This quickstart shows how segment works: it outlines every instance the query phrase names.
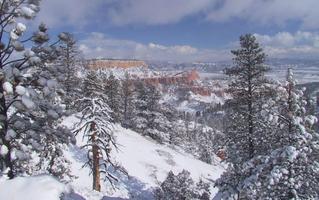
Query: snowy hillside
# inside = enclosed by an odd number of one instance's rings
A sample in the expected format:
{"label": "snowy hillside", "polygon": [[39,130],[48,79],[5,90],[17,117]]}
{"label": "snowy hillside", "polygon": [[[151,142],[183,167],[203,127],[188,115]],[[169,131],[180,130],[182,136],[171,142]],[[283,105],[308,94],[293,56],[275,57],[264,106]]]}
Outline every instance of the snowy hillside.
{"label": "snowy hillside", "polygon": [[[166,178],[168,172],[171,170],[175,173],[178,173],[185,169],[190,172],[193,179],[197,181],[201,178],[206,181],[211,182],[215,181],[221,174],[224,168],[219,163],[218,158],[215,158],[214,165],[210,165],[196,159],[192,156],[178,149],[173,149],[168,146],[158,144],[150,139],[148,139],[131,130],[125,129],[119,126],[115,126],[115,134],[119,148],[117,152],[113,151],[117,161],[125,167],[128,172],[129,176],[119,175],[121,181],[116,185],[117,189],[113,190],[109,183],[105,182],[102,186],[102,194],[92,192],[92,178],[89,174],[89,168],[82,168],[86,158],[86,153],[78,147],[82,145],[82,135],[77,135],[77,145],[69,148],[65,153],[72,163],[72,172],[77,178],[71,184],[76,193],[89,200],[99,199],[104,196],[109,196],[127,198],[131,195],[137,199],[152,199],[152,187],[155,187]],[[71,128],[78,120],[75,116],[65,119],[64,124]],[[211,187],[212,196],[218,191]]]}

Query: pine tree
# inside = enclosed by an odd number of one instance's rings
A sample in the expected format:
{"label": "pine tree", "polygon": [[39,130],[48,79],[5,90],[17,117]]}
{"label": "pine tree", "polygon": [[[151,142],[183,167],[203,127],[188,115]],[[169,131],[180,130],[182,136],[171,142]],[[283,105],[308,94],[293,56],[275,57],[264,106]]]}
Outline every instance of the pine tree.
{"label": "pine tree", "polygon": [[199,183],[195,184],[195,183],[191,177],[189,172],[185,170],[176,175],[171,171],[168,174],[167,178],[161,183],[160,187],[156,188],[155,191],[155,199],[160,200],[206,200],[210,199],[210,197],[209,184],[205,183],[204,183],[201,179]]}
{"label": "pine tree", "polygon": [[258,155],[265,153],[263,146],[265,141],[263,140],[262,136],[266,134],[268,126],[266,121],[261,116],[263,110],[262,106],[267,99],[269,94],[268,85],[269,81],[265,78],[265,74],[269,69],[264,64],[266,56],[262,49],[257,42],[254,36],[250,34],[247,34],[240,37],[240,49],[231,51],[235,57],[233,59],[235,66],[226,69],[225,72],[231,79],[231,83],[229,85],[229,92],[232,96],[232,99],[226,102],[226,114],[228,123],[225,131],[227,160],[230,164],[228,171],[224,173],[218,181],[218,185],[221,192],[233,197],[239,198],[241,190],[240,185],[247,174],[240,174],[240,172],[244,163]]}
{"label": "pine tree", "polygon": [[318,185],[319,166],[315,155],[318,151],[318,133],[315,133],[311,125],[318,120],[313,116],[308,114],[305,109],[306,101],[303,95],[303,91],[296,88],[296,84],[291,69],[289,69],[286,82],[283,86],[279,86],[278,92],[280,97],[277,112],[270,114],[278,117],[275,120],[277,124],[277,131],[274,131],[274,136],[281,135],[277,139],[277,143],[273,146],[272,151],[268,155],[256,157],[247,163],[243,173],[247,173],[253,171],[252,175],[246,178],[244,187],[248,195],[253,199],[257,197],[264,199],[315,199],[318,195],[318,190],[315,185]]}
{"label": "pine tree", "polygon": [[[256,153],[256,143],[255,138],[260,126],[260,120],[259,115],[261,111],[261,106],[265,97],[266,84],[269,82],[265,77],[265,73],[269,70],[264,64],[266,56],[253,35],[248,34],[240,37],[240,43],[241,47],[240,49],[231,51],[235,56],[234,61],[235,66],[231,68],[226,69],[225,72],[231,79],[231,83],[229,85],[229,91],[233,99],[226,103],[228,107],[227,109],[230,113],[230,123],[226,130],[229,142],[228,147],[228,158],[234,162],[242,163],[247,160],[252,158]],[[233,147],[236,152],[236,155],[232,152]],[[241,156],[237,157],[239,153]]]}
{"label": "pine tree", "polygon": [[170,135],[173,131],[171,121],[167,118],[171,117],[165,106],[160,104],[161,93],[155,86],[151,85],[146,85],[143,81],[138,81],[134,83],[136,95],[134,101],[134,111],[135,115],[133,121],[134,126],[132,128],[136,131],[155,140],[160,143],[167,142],[169,141]]}
{"label": "pine tree", "polygon": [[210,193],[211,195],[210,188],[210,184],[207,183],[202,180],[204,179],[200,179],[200,181],[196,184],[197,186],[198,191],[200,196],[199,197],[200,200],[210,200]]}
{"label": "pine tree", "polygon": [[[44,146],[40,153],[40,162],[36,165],[40,168],[37,169],[37,173],[43,173],[47,172],[60,179],[61,180],[67,180],[72,177],[70,170],[70,163],[63,155],[62,149],[70,142],[75,142],[75,138],[73,138],[73,134],[71,134],[70,130],[65,127],[61,126],[62,119],[60,116],[66,115],[64,109],[60,105],[61,102],[58,93],[60,86],[58,83],[58,77],[64,74],[64,70],[60,68],[57,68],[55,64],[50,64],[41,69],[39,76],[48,79],[49,81],[44,89],[44,91],[41,95],[38,93],[39,95],[37,100],[40,106],[46,106],[48,118],[45,120],[46,125],[46,133],[44,137],[41,137],[40,143]],[[53,132],[50,134],[48,133]]]}
{"label": "pine tree", "polygon": [[125,127],[132,127],[132,121],[134,117],[135,109],[134,101],[135,97],[135,94],[133,82],[130,78],[129,74],[126,71],[124,80],[122,80],[121,89],[120,96],[121,94],[121,106],[120,106],[122,109],[122,126]]}
{"label": "pine tree", "polygon": [[83,132],[83,136],[86,140],[86,144],[82,147],[87,149],[87,157],[88,159],[86,165],[90,166],[93,176],[93,189],[97,191],[101,191],[101,183],[100,185],[101,174],[104,174],[104,176],[113,186],[113,182],[118,180],[114,174],[110,171],[117,170],[125,173],[125,170],[114,161],[110,154],[112,148],[118,148],[114,137],[111,115],[110,117],[111,110],[106,103],[106,98],[103,89],[101,79],[96,74],[96,72],[90,71],[87,75],[84,81],[84,97],[78,100],[78,107],[81,111],[82,115],[82,119],[78,127],[74,132],[77,134]]}
{"label": "pine tree", "polygon": [[[58,50],[55,46],[56,42],[50,44],[46,26],[42,23],[36,32],[33,33],[31,37],[25,37],[26,33],[26,26],[22,23],[17,21],[29,20],[33,19],[39,10],[40,0],[34,0],[30,1],[1,1],[1,5],[0,10],[1,14],[0,59],[0,144],[1,148],[0,165],[1,172],[5,174],[11,179],[21,173],[31,173],[32,170],[30,166],[31,152],[41,153],[46,143],[46,139],[50,137],[59,143],[68,142],[72,136],[68,134],[64,134],[60,133],[58,127],[49,122],[58,119],[62,116],[59,106],[53,105],[45,98],[48,96],[54,96],[55,90],[54,86],[56,81],[52,78],[48,72],[48,64],[55,60],[58,54]],[[57,70],[55,67],[50,70]]]}
{"label": "pine tree", "polygon": [[81,61],[80,53],[78,49],[76,41],[71,33],[63,32],[65,33],[60,34],[60,38],[61,42],[59,43],[59,47],[60,53],[58,58],[55,64],[63,70],[64,72],[63,76],[58,77],[62,87],[62,98],[67,110],[68,110],[72,107],[72,103],[75,99],[79,89],[79,85],[80,79],[76,76],[80,68],[80,59]]}
{"label": "pine tree", "polygon": [[120,83],[118,79],[111,73],[107,79],[105,81],[104,90],[107,97],[107,103],[112,111],[112,118],[115,122],[119,122],[120,120],[120,97],[121,99],[120,92]]}

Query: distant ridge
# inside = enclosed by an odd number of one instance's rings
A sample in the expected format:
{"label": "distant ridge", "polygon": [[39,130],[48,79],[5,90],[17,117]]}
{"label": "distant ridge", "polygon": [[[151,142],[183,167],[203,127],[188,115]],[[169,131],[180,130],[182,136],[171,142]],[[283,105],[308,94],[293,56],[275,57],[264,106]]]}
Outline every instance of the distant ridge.
{"label": "distant ridge", "polygon": [[130,68],[143,67],[147,68],[148,66],[145,61],[141,60],[131,59],[114,59],[106,58],[102,58],[100,59],[92,59],[88,60],[88,67],[91,69],[95,70],[100,69],[119,68],[124,68],[122,69]]}

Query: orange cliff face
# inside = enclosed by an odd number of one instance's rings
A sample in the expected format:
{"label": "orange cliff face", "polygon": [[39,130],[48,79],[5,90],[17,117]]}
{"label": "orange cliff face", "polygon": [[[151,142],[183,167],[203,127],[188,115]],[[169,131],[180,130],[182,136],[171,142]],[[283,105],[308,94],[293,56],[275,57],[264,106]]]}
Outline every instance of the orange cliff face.
{"label": "orange cliff face", "polygon": [[136,60],[129,60],[105,59],[94,59],[88,61],[88,67],[95,70],[100,69],[118,68],[129,69],[127,68],[143,67],[147,68],[148,67],[146,63],[144,61]]}
{"label": "orange cliff face", "polygon": [[190,82],[198,80],[200,77],[197,71],[195,70],[193,70],[189,72],[187,76],[187,81]]}

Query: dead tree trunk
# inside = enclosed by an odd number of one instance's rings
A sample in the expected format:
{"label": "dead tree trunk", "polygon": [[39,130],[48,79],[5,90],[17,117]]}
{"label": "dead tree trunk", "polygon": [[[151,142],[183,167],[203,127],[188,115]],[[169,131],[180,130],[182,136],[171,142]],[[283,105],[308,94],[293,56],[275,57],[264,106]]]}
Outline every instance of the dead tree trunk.
{"label": "dead tree trunk", "polygon": [[93,158],[92,156],[93,162],[93,190],[100,191],[101,191],[100,179],[100,175],[99,160],[100,159],[99,154],[99,148],[96,141],[96,124],[93,122],[91,125],[91,130],[93,133],[91,137],[92,141],[92,148]]}

